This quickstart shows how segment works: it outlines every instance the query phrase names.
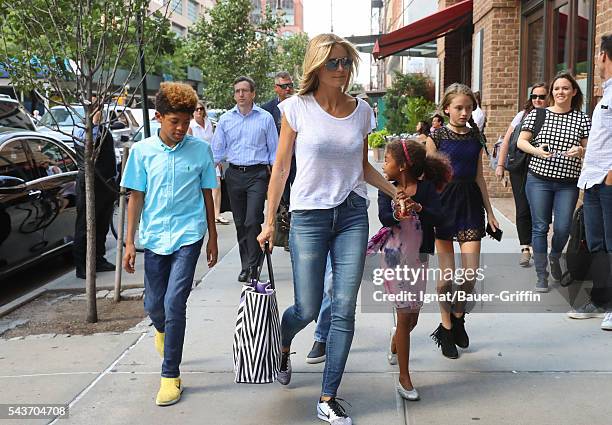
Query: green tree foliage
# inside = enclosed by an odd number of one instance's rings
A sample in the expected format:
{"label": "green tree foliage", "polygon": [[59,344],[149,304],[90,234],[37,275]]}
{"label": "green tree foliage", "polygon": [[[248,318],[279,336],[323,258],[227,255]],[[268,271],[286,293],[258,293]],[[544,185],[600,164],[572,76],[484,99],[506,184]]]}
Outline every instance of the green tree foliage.
{"label": "green tree foliage", "polygon": [[219,0],[208,12],[208,17],[202,18],[191,29],[187,40],[186,50],[193,65],[202,68],[206,99],[216,108],[229,108],[234,105],[232,85],[235,78],[241,75],[248,75],[256,81],[258,101],[262,101],[271,96],[273,84],[272,76],[275,70],[275,59],[277,48],[277,33],[282,23],[282,18],[272,12],[269,7],[264,11],[258,24],[252,24],[249,18],[252,10],[251,0]]}
{"label": "green tree foliage", "polygon": [[298,33],[286,37],[282,37],[278,40],[277,61],[277,70],[283,70],[287,71],[292,75],[293,79],[296,83],[300,81],[301,75],[303,71],[302,67],[307,45],[309,40],[307,34],[303,33]]}
{"label": "green tree foliage", "polygon": [[[72,137],[79,137],[84,145],[84,160],[87,236],[86,269],[87,309],[87,321],[97,322],[95,271],[96,266],[95,243],[95,225],[94,166],[100,146],[93,143],[93,116],[115,97],[124,91],[126,83],[138,74],[138,55],[133,52],[138,43],[138,24],[144,21],[145,35],[145,50],[156,51],[165,46],[172,48],[172,38],[160,36],[168,32],[169,24],[164,16],[144,17],[149,5],[149,0],[90,0],[84,1],[56,0],[0,0],[0,33],[2,37],[0,61],[17,90],[34,90],[42,97],[72,108],[71,103],[76,102],[85,110],[84,122],[85,136],[67,134]],[[120,67],[128,69],[119,79],[115,78]]]}
{"label": "green tree foliage", "polygon": [[407,132],[411,133],[415,131],[416,126],[419,121],[428,121],[434,113],[436,109],[436,104],[421,97],[412,97],[407,100],[402,111],[404,115],[407,129]]}
{"label": "green tree foliage", "polygon": [[386,128],[393,134],[405,133],[414,131],[414,126],[410,127],[406,117],[405,108],[410,98],[415,98],[419,97],[431,101],[433,100],[433,84],[427,76],[422,74],[404,74],[397,72],[394,76],[393,84],[384,97],[386,106],[384,114],[387,120]]}

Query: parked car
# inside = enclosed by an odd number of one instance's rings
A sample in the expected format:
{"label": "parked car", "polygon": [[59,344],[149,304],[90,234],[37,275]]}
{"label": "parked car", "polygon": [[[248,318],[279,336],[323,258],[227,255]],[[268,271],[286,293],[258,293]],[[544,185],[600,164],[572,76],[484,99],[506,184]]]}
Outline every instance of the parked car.
{"label": "parked car", "polygon": [[9,97],[8,95],[0,94],[0,126],[25,129],[28,130],[35,130],[36,126],[28,114],[18,101]]}
{"label": "parked car", "polygon": [[[84,122],[85,112],[82,105],[70,105],[70,107],[64,106],[55,106],[49,109],[42,117],[38,129],[39,131],[50,133],[54,136],[59,137],[55,132],[60,131],[64,134],[59,138],[70,145],[72,141],[68,134],[76,135],[79,128],[83,128]],[[105,104],[102,121],[109,126],[117,149],[121,148],[122,143],[128,141],[137,131],[139,125],[134,117],[130,108],[123,106]]]}
{"label": "parked car", "polygon": [[[151,135],[156,134],[156,132],[160,129],[161,125],[158,120],[151,120],[149,123],[150,127]],[[138,142],[144,139],[145,138],[144,133],[144,126],[141,126],[136,133],[132,139],[133,142]]]}
{"label": "parked car", "polygon": [[76,217],[75,194],[77,169],[74,153],[55,138],[36,132],[4,127],[0,127],[0,279],[30,264],[54,254],[61,253],[72,245]]}

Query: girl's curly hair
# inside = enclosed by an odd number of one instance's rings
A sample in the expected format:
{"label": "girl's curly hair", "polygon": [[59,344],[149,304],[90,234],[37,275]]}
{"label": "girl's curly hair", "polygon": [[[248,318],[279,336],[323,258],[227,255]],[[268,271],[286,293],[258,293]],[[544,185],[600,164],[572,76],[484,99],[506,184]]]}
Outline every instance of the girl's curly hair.
{"label": "girl's curly hair", "polygon": [[[448,160],[445,156],[437,154],[427,155],[425,147],[416,140],[407,140],[402,142],[401,140],[394,140],[387,144],[386,148],[388,152],[398,165],[403,166],[410,177],[416,180],[422,177],[426,180],[432,181],[438,191],[442,191],[445,186],[452,179],[452,169]],[[404,151],[403,142],[408,153],[409,161]]]}

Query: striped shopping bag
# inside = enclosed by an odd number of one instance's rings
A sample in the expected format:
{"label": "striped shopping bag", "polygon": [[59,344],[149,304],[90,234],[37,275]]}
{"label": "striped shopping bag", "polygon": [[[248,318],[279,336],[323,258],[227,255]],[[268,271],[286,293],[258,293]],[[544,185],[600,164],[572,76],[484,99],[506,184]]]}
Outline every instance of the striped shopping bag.
{"label": "striped shopping bag", "polygon": [[[258,269],[258,277],[243,285],[238,311],[234,335],[233,348],[233,354],[235,378],[235,383],[270,383],[274,382],[280,369],[281,355],[280,322],[269,247],[266,242],[265,252],[262,256]],[[269,280],[265,282],[259,281],[263,263],[265,257],[268,266]]]}

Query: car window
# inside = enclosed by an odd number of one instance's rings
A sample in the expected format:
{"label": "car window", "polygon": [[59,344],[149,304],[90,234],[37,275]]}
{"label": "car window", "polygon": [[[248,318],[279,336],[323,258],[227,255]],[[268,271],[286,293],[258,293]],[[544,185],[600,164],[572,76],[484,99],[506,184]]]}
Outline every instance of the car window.
{"label": "car window", "polygon": [[76,114],[72,111],[66,108],[53,108],[45,113],[41,119],[41,124],[45,126],[52,127],[57,125],[62,126],[73,126],[83,123],[84,112],[82,107],[75,107]]}
{"label": "car window", "polygon": [[130,122],[132,127],[139,127],[139,125],[137,121],[134,117],[131,111],[127,110],[125,110],[125,113],[128,118]]}
{"label": "car window", "polygon": [[34,130],[35,128],[30,118],[25,111],[17,101],[0,97],[0,126],[25,129],[30,130]]}
{"label": "car window", "polygon": [[[58,145],[50,141],[43,139],[29,139],[27,142],[32,153],[35,165],[40,171],[41,176],[49,176],[59,174],[70,171],[76,171],[74,163],[62,150]],[[70,163],[66,163],[68,159]]]}
{"label": "car window", "polygon": [[4,144],[0,149],[0,175],[6,176],[10,176],[22,179],[27,182],[34,180],[39,177],[35,172],[30,160],[28,158],[21,140],[17,140]]}

